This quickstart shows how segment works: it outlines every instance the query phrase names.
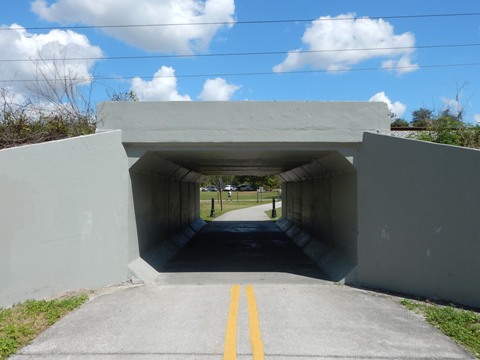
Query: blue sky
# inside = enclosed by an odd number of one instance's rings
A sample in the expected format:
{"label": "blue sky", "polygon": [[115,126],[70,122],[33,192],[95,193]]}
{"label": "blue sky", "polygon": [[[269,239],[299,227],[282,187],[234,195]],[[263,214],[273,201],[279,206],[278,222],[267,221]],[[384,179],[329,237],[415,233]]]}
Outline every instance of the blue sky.
{"label": "blue sky", "polygon": [[[480,0],[433,0],[371,1],[349,0],[138,0],[18,0],[14,2],[2,0],[0,4],[0,27],[19,26],[23,29],[0,30],[0,87],[8,90],[9,97],[20,103],[31,96],[24,81],[38,77],[39,69],[48,73],[55,57],[58,68],[81,79],[94,78],[93,96],[94,102],[107,100],[114,93],[132,90],[144,101],[163,100],[250,100],[363,101],[377,100],[387,102],[394,113],[410,121],[412,112],[422,106],[439,112],[449,106],[455,112],[461,105],[467,122],[480,121],[480,65],[465,65],[480,63],[480,16],[417,16],[430,15],[480,13]],[[118,25],[168,24],[178,25],[162,26],[114,27]],[[271,20],[298,20],[286,22],[255,22]],[[197,26],[184,25],[193,22],[205,23]],[[254,55],[230,55],[239,53],[258,53]],[[72,58],[89,58],[89,60],[69,60]],[[112,59],[112,57],[131,57],[127,59]],[[101,25],[114,26],[109,28],[95,27]],[[460,104],[455,101],[458,93]]]}

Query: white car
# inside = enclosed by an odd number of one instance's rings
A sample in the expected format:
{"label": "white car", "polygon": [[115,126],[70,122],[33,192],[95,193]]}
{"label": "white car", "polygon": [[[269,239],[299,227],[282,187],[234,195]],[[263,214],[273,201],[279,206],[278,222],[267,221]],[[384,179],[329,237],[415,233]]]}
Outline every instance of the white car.
{"label": "white car", "polygon": [[232,185],[226,185],[223,190],[226,191],[235,191],[236,189],[236,187]]}

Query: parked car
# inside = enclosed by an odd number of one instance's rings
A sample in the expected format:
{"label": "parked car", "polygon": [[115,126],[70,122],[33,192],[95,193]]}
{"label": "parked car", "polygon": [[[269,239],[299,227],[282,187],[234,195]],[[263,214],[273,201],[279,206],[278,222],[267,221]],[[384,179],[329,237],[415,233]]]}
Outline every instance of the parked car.
{"label": "parked car", "polygon": [[218,191],[216,187],[214,186],[206,186],[206,187],[202,189],[202,191],[209,192],[214,192]]}
{"label": "parked car", "polygon": [[235,186],[231,185],[226,185],[223,190],[226,191],[235,191],[238,189]]}
{"label": "parked car", "polygon": [[241,185],[236,189],[239,191],[255,191],[255,189],[251,186],[247,184],[243,184],[245,185]]}

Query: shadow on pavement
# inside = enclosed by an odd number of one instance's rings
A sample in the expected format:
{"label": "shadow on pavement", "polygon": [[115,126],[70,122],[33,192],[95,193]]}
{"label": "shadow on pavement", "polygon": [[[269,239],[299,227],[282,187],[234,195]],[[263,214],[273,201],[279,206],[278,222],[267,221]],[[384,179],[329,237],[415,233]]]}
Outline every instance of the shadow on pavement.
{"label": "shadow on pavement", "polygon": [[271,221],[257,221],[253,222],[245,221],[214,221],[206,225],[166,266],[162,272],[167,273],[196,272],[280,272],[298,275],[316,279],[329,280],[327,275],[312,261]]}

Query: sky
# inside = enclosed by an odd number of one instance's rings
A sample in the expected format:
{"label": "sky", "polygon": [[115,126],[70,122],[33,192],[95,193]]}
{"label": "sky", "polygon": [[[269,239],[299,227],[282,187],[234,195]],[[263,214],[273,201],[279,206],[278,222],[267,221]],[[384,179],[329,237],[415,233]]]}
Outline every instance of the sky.
{"label": "sky", "polygon": [[20,104],[32,98],[32,84],[39,84],[35,80],[67,74],[77,81],[79,89],[95,103],[109,100],[115,94],[133,91],[141,101],[384,101],[396,116],[411,121],[412,112],[424,107],[438,113],[448,108],[454,113],[461,110],[465,121],[471,123],[480,122],[480,0],[394,0],[388,1],[360,0],[37,0],[0,0],[0,87],[2,100]]}

